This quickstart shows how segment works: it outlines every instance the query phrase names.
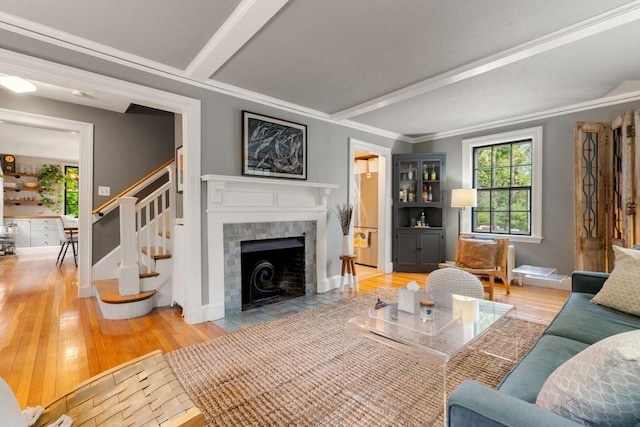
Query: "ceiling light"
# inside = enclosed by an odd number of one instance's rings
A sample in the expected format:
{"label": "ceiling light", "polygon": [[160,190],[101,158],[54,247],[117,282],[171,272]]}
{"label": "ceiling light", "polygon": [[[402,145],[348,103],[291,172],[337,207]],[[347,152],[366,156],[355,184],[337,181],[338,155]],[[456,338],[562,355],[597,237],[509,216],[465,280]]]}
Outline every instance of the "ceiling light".
{"label": "ceiling light", "polygon": [[22,93],[33,92],[37,90],[36,86],[32,83],[26,80],[16,76],[0,76],[0,85],[5,87],[16,93]]}

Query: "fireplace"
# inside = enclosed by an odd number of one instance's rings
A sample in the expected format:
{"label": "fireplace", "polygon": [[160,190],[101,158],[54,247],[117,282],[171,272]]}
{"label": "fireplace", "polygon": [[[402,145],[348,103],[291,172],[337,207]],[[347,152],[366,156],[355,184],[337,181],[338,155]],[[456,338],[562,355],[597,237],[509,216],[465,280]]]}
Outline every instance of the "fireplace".
{"label": "fireplace", "polygon": [[202,299],[207,302],[205,310],[198,315],[209,320],[215,320],[241,311],[242,301],[241,245],[243,241],[305,236],[305,242],[305,295],[325,292],[331,289],[327,274],[327,202],[330,191],[339,185],[294,180],[214,175],[205,175],[201,178],[207,183],[207,217],[208,287],[203,290]]}
{"label": "fireplace", "polygon": [[242,310],[254,308],[273,303],[287,300],[305,295],[305,236],[296,237],[245,241],[241,243],[242,301]]}

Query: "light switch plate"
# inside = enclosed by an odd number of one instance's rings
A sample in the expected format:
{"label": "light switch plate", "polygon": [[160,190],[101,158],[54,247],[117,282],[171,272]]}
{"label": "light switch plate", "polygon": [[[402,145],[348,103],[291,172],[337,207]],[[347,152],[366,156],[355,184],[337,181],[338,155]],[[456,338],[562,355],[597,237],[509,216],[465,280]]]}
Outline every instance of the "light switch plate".
{"label": "light switch plate", "polygon": [[99,186],[98,189],[98,195],[101,196],[110,196],[110,187],[103,186]]}

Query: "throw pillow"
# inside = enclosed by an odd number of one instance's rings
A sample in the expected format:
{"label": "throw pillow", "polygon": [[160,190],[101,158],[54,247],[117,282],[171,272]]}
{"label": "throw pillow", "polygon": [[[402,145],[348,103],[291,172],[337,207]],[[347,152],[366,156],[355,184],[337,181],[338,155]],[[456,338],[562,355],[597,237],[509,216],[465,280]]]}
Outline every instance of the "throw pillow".
{"label": "throw pillow", "polygon": [[640,418],[640,347],[640,329],[611,336],[592,345],[579,353],[557,368],[547,379],[537,397],[536,405],[562,416],[586,425],[601,426],[633,426]]}
{"label": "throw pillow", "polygon": [[492,240],[468,239],[459,239],[458,248],[459,255],[458,264],[462,267],[466,268],[479,269],[495,268],[498,246],[496,242]]}
{"label": "throw pillow", "polygon": [[632,249],[622,248],[617,246],[613,246],[615,257],[615,266],[609,277],[605,282],[602,288],[591,301],[598,304],[610,307],[623,312],[640,316],[640,251]]}
{"label": "throw pillow", "polygon": [[26,419],[20,409],[19,404],[12,390],[2,377],[0,377],[0,415],[3,425],[20,427],[21,426],[27,427]]}

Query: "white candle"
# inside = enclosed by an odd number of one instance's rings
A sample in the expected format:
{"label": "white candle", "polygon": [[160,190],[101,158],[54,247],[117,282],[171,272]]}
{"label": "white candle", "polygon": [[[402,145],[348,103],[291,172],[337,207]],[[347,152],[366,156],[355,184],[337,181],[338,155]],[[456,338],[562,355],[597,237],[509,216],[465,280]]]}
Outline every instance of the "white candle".
{"label": "white candle", "polygon": [[452,305],[454,314],[460,314],[462,323],[475,323],[479,322],[479,300],[475,298],[458,295],[453,295]]}

